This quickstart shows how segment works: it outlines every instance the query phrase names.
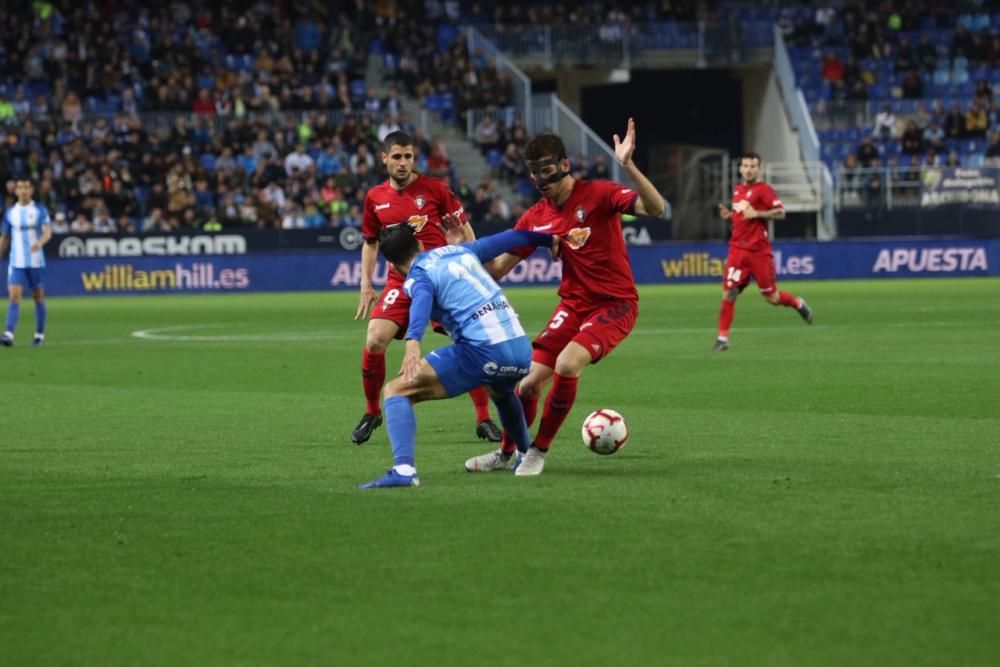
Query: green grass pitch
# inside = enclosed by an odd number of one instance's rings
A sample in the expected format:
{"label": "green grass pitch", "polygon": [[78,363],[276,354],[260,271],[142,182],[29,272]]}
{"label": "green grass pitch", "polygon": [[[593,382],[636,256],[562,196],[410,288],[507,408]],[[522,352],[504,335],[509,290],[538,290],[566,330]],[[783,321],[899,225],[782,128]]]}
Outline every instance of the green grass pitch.
{"label": "green grass pitch", "polygon": [[[1000,279],[943,279],[858,282],[788,282],[782,286],[809,299],[817,321],[807,328],[792,310],[769,307],[751,289],[738,302],[730,352],[711,353],[719,300],[718,285],[643,287],[638,329],[608,360],[586,370],[576,404],[539,478],[467,474],[462,461],[490,448],[474,438],[472,403],[466,398],[417,405],[420,488],[361,492],[354,486],[382,473],[392,461],[384,427],[363,447],[351,445],[348,435],[362,413],[359,365],[365,324],[352,321],[357,293],[51,299],[48,345],[30,348],[32,305],[24,305],[16,347],[0,350],[0,658],[4,665],[357,664],[472,665],[995,665],[1000,655]],[[620,410],[630,422],[631,441],[614,457],[596,457],[580,443],[581,419],[599,406]],[[508,290],[529,331],[540,330],[556,302],[553,288]],[[387,361],[390,377],[399,368],[401,345],[394,344]]]}

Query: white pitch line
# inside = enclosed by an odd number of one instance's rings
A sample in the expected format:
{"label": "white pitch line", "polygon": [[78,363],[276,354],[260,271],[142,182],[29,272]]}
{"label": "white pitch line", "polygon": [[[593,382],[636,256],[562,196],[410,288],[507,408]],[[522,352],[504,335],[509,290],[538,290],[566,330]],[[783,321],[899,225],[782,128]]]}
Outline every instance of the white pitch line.
{"label": "white pitch line", "polygon": [[276,333],[208,335],[178,335],[170,332],[198,329],[228,327],[233,325],[221,323],[214,324],[180,325],[132,331],[131,335],[135,338],[154,341],[181,342],[277,342],[300,341],[331,340],[344,337],[329,331]]}

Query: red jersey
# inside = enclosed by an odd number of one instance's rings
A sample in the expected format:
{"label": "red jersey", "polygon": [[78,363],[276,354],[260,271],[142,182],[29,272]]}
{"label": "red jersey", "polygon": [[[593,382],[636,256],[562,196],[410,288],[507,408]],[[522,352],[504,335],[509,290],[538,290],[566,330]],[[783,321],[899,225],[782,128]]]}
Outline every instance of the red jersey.
{"label": "red jersey", "polygon": [[760,218],[755,218],[748,220],[736,208],[737,203],[746,200],[755,211],[766,211],[782,208],[783,203],[769,184],[761,181],[750,184],[740,183],[734,188],[732,203],[732,232],[730,240],[730,246],[752,251],[765,250],[770,251],[771,247],[768,237],[768,221]]}
{"label": "red jersey", "polygon": [[[420,174],[401,191],[396,190],[388,180],[368,190],[365,197],[361,234],[365,240],[377,240],[382,229],[406,222],[416,229],[416,237],[422,244],[425,251],[447,245],[444,228],[440,225],[442,216],[449,213],[457,215],[463,223],[469,221],[462,204],[446,184],[438,179]],[[395,273],[395,269],[390,267],[390,272]]]}
{"label": "red jersey", "polygon": [[[621,213],[633,213],[638,195],[632,188],[610,181],[576,180],[571,195],[561,206],[557,206],[545,197],[523,213],[514,229],[551,233],[560,237],[561,257],[563,263],[562,278],[558,293],[561,298],[583,301],[592,304],[611,299],[637,299],[638,295],[621,226]],[[535,249],[520,249],[516,251],[523,259]]]}

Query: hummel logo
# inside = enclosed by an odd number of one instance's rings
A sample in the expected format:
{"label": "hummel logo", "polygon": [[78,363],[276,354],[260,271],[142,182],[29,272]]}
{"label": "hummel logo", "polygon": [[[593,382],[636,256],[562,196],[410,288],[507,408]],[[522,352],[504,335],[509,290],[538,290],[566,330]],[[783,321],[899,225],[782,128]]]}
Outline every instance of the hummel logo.
{"label": "hummel logo", "polygon": [[596,352],[600,352],[602,347],[598,344],[594,343],[595,344],[591,344],[592,349]]}
{"label": "hummel logo", "polygon": [[532,231],[534,231],[538,232],[547,230],[551,229],[553,223],[549,223],[549,224],[541,226],[535,226]]}
{"label": "hummel logo", "polygon": [[590,327],[594,324],[591,322],[585,322],[580,328],[580,330],[582,330],[586,328]]}
{"label": "hummel logo", "polygon": [[386,203],[382,204],[378,204],[373,208],[376,210],[380,210],[388,208],[391,206],[391,203]]}
{"label": "hummel logo", "polygon": [[621,190],[621,194],[626,194],[632,191],[630,188],[624,188]]}

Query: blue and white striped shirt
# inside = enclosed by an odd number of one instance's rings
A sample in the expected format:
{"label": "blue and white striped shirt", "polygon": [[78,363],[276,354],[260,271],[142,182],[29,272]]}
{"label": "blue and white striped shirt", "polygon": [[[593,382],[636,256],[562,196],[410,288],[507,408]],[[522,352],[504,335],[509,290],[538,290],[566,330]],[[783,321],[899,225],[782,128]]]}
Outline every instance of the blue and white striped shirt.
{"label": "blue and white striped shirt", "polygon": [[417,255],[411,266],[403,288],[412,300],[409,327],[405,338],[421,340],[429,317],[442,323],[454,342],[466,342],[479,345],[491,345],[506,342],[526,335],[517,315],[498,284],[481,264],[514,248],[529,245],[543,245],[551,242],[551,235],[521,231],[508,231],[497,235],[489,236],[467,244],[443,246]]}
{"label": "blue and white striped shirt", "polygon": [[10,267],[16,269],[45,268],[45,258],[42,250],[32,252],[31,247],[33,243],[40,239],[43,233],[43,227],[51,224],[47,208],[31,201],[28,205],[15,204],[4,213],[2,228],[3,234],[10,238]]}

